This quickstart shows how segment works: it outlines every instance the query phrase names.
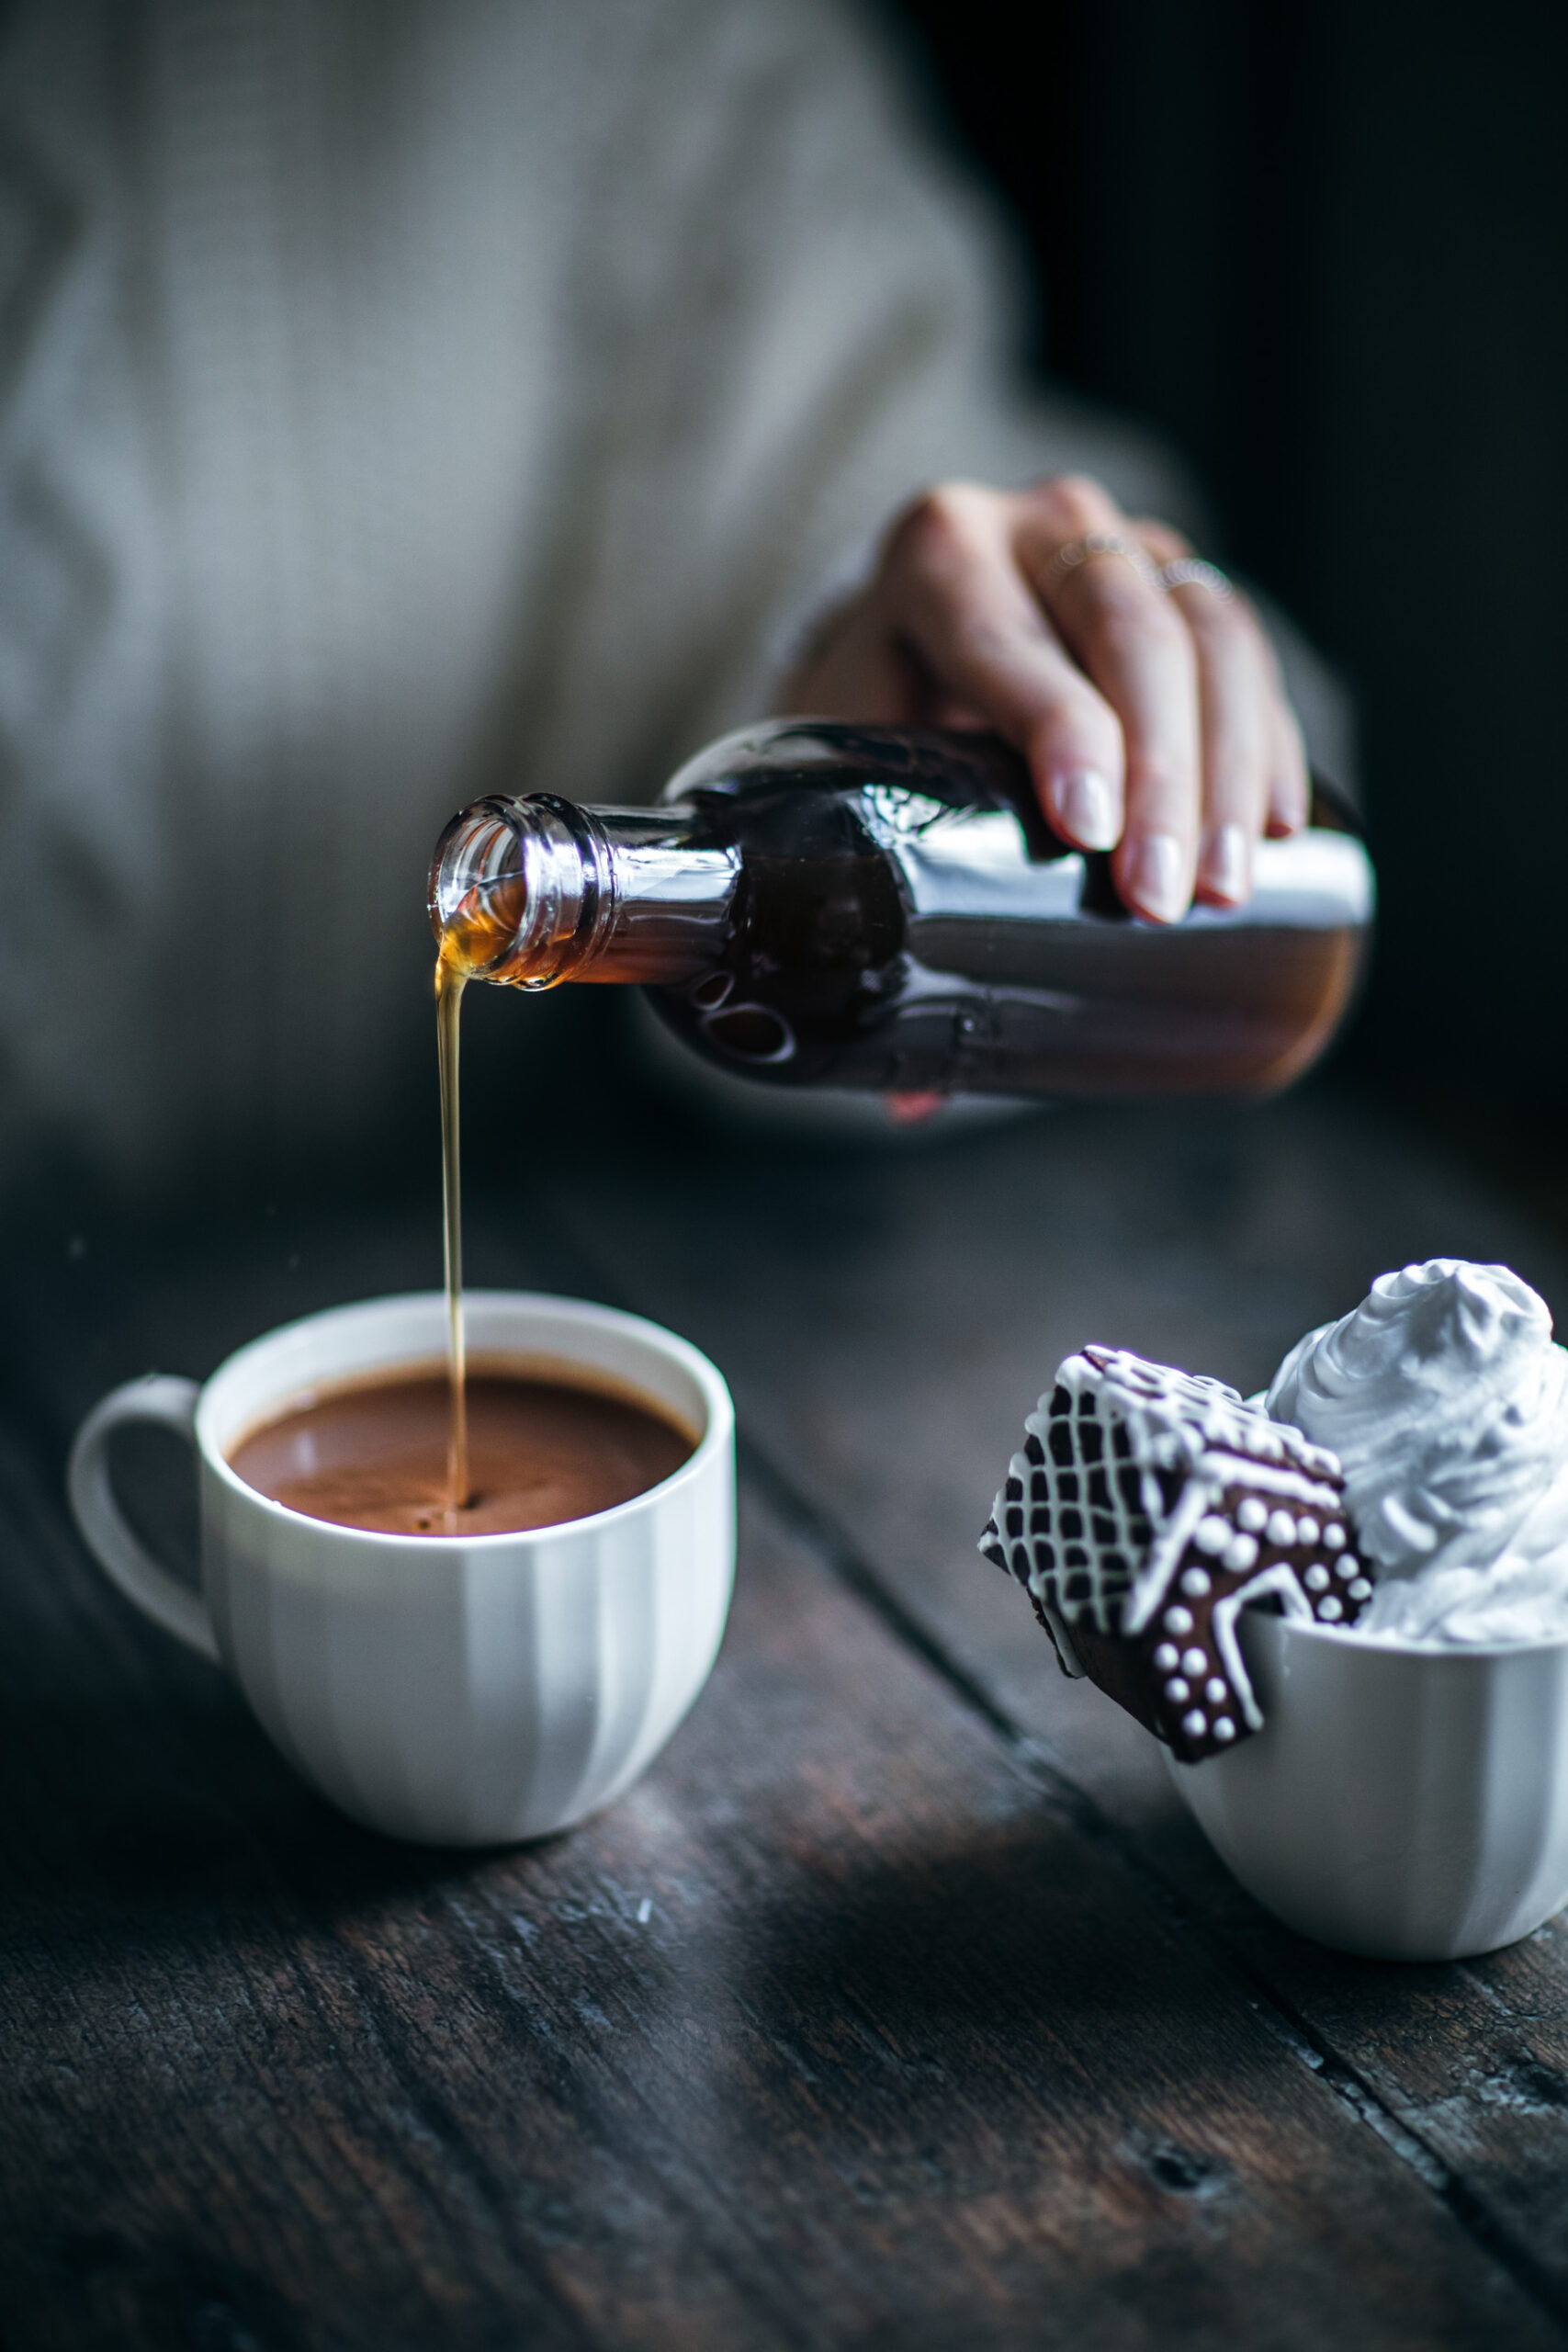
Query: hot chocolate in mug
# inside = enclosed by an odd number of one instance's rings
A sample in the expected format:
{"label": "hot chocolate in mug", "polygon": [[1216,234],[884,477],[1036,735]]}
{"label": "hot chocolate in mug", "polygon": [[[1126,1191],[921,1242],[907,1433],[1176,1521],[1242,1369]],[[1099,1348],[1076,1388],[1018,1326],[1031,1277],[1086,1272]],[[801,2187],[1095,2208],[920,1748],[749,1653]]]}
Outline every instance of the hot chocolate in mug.
{"label": "hot chocolate in mug", "polygon": [[[692,1430],[692,1455],[661,1484],[592,1516],[542,1529],[473,1536],[385,1534],[302,1515],[246,1485],[227,1458],[246,1433],[315,1388],[443,1357],[446,1306],[438,1293],[381,1299],[315,1315],[255,1340],[234,1354],[204,1384],[154,1375],[117,1388],[88,1415],[72,1449],[70,1502],[84,1537],[112,1581],[164,1629],[228,1669],[276,1745],[306,1780],[355,1821],[394,1837],[448,1846],[525,1840],[566,1828],[622,1793],[657,1754],[703,1688],[722,1638],[732,1586],[735,1548],[733,1409],[723,1377],[694,1347],[647,1320],[597,1306],[529,1293],[467,1293],[469,1347],[624,1385]],[[145,1549],[118,1510],[107,1459],[111,1431],[135,1421],[174,1429],[195,1446],[200,1491],[200,1593],[189,1589]]]}

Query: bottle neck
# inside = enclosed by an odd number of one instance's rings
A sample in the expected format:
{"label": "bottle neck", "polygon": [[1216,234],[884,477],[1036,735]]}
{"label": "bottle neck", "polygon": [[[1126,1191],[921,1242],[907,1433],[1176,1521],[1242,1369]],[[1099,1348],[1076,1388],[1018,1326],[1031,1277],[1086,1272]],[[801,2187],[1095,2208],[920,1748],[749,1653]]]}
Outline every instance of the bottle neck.
{"label": "bottle neck", "polygon": [[442,956],[467,977],[541,990],[564,980],[671,984],[695,977],[717,960],[727,935],[739,866],[739,852],[702,843],[696,812],[683,804],[652,809],[581,807],[548,794],[518,798],[493,796],[456,816],[438,842],[430,874],[430,912]]}

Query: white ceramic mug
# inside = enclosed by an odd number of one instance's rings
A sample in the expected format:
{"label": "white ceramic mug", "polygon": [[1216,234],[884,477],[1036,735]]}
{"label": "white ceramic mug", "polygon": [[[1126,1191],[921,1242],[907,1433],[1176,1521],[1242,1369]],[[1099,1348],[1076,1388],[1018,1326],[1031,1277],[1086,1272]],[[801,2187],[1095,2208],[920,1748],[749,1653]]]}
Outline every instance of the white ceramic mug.
{"label": "white ceramic mug", "polygon": [[[252,1489],[226,1458],[247,1430],[325,1384],[444,1354],[446,1303],[437,1293],[385,1298],[310,1317],[240,1349],[204,1385],[154,1374],[108,1395],[84,1421],[70,1459],[70,1499],[82,1534],[114,1583],[154,1622],[230,1671],[273,1740],[304,1778],[355,1821],[394,1836],[435,1844],[479,1845],[532,1838],[570,1826],[624,1791],[660,1748],[702,1689],[720,1645],[732,1586],[735,1541],[733,1411],[724,1379],[695,1348],[646,1320],[593,1305],[526,1293],[469,1292],[466,1297],[469,1349],[542,1360],[624,1384],[673,1413],[698,1439],[692,1457],[660,1486],[596,1515],[547,1529],[463,1538],[359,1532],[302,1515]],[[106,1449],[112,1430],[130,1422],[155,1422],[187,1437],[198,1455],[201,1593],[175,1579],[127,1527],[112,1491]]]}
{"label": "white ceramic mug", "polygon": [[1362,1956],[1407,1961],[1452,1960],[1496,1949],[1529,1934],[1568,1900],[1568,1642],[1445,1650],[1358,1639],[1342,1630],[1247,1611],[1239,1619],[1243,1652],[1266,1720],[1262,1729],[1230,1751],[1192,1766],[1168,1760],[1176,1785],[1220,1855],[1248,1891],[1286,1924],[1322,1942]]}

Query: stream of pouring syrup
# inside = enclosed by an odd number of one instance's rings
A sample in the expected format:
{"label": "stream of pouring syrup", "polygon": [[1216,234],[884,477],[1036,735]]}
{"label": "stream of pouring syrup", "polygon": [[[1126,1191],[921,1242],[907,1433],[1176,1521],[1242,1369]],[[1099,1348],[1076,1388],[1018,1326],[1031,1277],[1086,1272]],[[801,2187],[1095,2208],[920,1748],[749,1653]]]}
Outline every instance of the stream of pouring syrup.
{"label": "stream of pouring syrup", "polygon": [[466,1381],[466,1340],[463,1295],[460,1171],[459,1069],[460,1008],[468,976],[444,937],[435,972],[435,987],[442,1137],[445,1275],[447,1315],[447,1358],[450,1407],[446,1532],[456,1532],[457,1514],[470,1499],[468,1447]]}
{"label": "stream of pouring syrup", "polygon": [[520,876],[509,876],[470,889],[441,927],[434,978],[441,1108],[445,1272],[447,1315],[447,1354],[450,1409],[446,1532],[457,1532],[457,1514],[471,1501],[467,1427],[466,1343],[462,1272],[459,1086],[460,1007],[467,983],[475,976],[520,979],[523,972],[509,968],[509,954],[517,937],[525,905],[525,888]]}

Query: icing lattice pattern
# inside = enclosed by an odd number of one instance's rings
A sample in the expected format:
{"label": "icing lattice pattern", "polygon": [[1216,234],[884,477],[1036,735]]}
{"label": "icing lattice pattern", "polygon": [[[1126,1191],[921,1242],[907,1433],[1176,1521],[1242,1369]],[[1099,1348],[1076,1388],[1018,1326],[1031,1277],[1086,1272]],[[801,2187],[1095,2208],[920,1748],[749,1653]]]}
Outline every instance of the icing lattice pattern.
{"label": "icing lattice pattern", "polygon": [[1338,1461],[1221,1383],[1096,1346],[1067,1359],[1026,1426],[1025,1447],[1014,1456],[979,1548],[1025,1587],[1067,1673],[1090,1675],[1189,1761],[1223,1750],[1262,1722],[1236,1634],[1240,1609],[1258,1600],[1320,1623],[1353,1623],[1371,1595],[1344,1508]]}

